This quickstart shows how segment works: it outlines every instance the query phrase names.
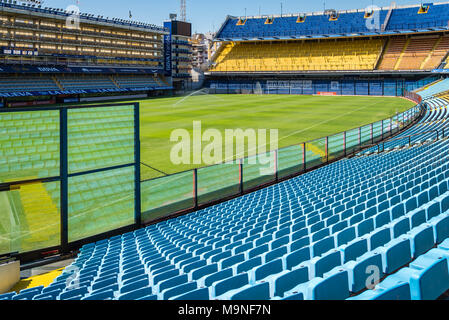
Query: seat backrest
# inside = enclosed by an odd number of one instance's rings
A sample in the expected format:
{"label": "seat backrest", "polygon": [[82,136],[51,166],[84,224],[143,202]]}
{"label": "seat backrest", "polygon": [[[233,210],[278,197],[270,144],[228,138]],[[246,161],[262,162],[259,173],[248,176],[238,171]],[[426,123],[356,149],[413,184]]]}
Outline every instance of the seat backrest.
{"label": "seat backrest", "polygon": [[277,259],[268,263],[256,268],[254,271],[255,279],[257,281],[261,280],[267,277],[268,276],[273,274],[282,272],[283,268],[282,260],[281,259]]}
{"label": "seat backrest", "polygon": [[234,289],[237,289],[246,285],[249,283],[248,273],[242,273],[237,275],[223,280],[215,283],[212,287],[212,291],[215,297],[223,294],[224,293]]}

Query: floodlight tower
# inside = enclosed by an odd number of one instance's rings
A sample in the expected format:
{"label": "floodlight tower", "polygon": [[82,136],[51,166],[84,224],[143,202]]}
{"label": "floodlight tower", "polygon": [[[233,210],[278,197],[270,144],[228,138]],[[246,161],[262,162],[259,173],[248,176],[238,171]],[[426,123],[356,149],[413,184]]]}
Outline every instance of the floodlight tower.
{"label": "floodlight tower", "polygon": [[182,21],[186,21],[186,0],[181,0],[180,13],[181,22]]}

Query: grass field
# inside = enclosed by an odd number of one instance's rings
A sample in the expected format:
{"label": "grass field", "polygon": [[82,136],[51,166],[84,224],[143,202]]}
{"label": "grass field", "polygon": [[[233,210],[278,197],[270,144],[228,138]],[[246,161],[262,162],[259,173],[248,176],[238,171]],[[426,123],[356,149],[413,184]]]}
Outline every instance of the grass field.
{"label": "grass field", "polygon": [[[163,98],[141,101],[141,158],[143,162],[160,171],[170,174],[205,165],[174,165],[170,160],[170,151],[176,142],[170,142],[170,135],[173,130],[182,128],[192,133],[193,121],[202,121],[202,131],[211,128],[219,129],[224,135],[224,129],[279,129],[279,148],[284,147],[329,135],[387,118],[412,107],[414,103],[404,99],[391,97],[296,96],[290,95],[197,95],[199,96]],[[142,165],[142,180],[161,176],[164,174]]]}

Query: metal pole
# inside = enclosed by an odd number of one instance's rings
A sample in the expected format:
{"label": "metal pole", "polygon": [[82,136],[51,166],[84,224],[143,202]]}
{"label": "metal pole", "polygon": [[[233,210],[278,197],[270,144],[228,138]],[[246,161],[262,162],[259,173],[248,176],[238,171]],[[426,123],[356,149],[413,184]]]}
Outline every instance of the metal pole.
{"label": "metal pole", "polygon": [[348,155],[347,154],[346,149],[346,130],[343,134],[343,142],[344,156]]}
{"label": "metal pole", "polygon": [[329,149],[328,151],[329,138],[330,137],[326,136],[325,141],[325,147],[326,163],[330,162],[329,161]]}
{"label": "metal pole", "polygon": [[61,179],[60,186],[60,197],[61,201],[60,206],[60,235],[61,249],[64,254],[68,251],[68,140],[67,117],[67,108],[61,108],[59,112],[60,114],[60,175]]}
{"label": "metal pole", "polygon": [[275,150],[274,152],[275,168],[275,181],[278,182],[278,150]]}
{"label": "metal pole", "polygon": [[400,115],[402,115],[402,121],[401,124],[402,122],[402,127],[406,126],[405,125],[405,113],[404,112]]}
{"label": "metal pole", "polygon": [[390,138],[393,134],[393,118],[390,118]]}
{"label": "metal pole", "polygon": [[243,159],[239,159],[239,160],[239,191],[242,196],[244,191],[243,188]]}
{"label": "metal pole", "polygon": [[358,134],[358,139],[359,149],[361,149],[361,127],[359,127]]}
{"label": "metal pole", "polygon": [[198,181],[197,176],[198,170],[196,167],[193,172],[193,191],[194,203],[194,207],[195,209],[198,208],[198,193],[197,189],[198,185]]}
{"label": "metal pole", "polygon": [[140,181],[141,177],[141,171],[140,163],[141,165],[140,142],[140,107],[139,103],[134,103],[134,127],[135,125],[134,137],[135,145],[134,143],[135,163],[135,223],[137,227],[140,227],[142,222],[141,213],[141,185]]}
{"label": "metal pole", "polygon": [[304,169],[302,170],[306,171],[307,167],[306,169],[306,143],[303,143],[303,167]]}
{"label": "metal pole", "polygon": [[384,138],[384,122],[382,119],[381,124],[382,141]]}

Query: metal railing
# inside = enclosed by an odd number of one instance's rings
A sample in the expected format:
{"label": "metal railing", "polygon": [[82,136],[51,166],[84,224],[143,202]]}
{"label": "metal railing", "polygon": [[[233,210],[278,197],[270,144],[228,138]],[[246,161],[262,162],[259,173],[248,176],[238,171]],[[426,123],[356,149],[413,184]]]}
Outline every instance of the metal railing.
{"label": "metal railing", "polygon": [[445,127],[441,129],[439,129],[426,131],[412,134],[411,135],[403,136],[393,139],[389,139],[381,143],[377,144],[377,149],[378,153],[384,152],[385,150],[385,145],[386,143],[390,143],[396,141],[405,141],[409,142],[403,145],[395,146],[397,147],[401,147],[412,146],[412,137],[420,136],[425,135],[432,133],[435,133],[435,140],[438,141],[446,137],[446,127]]}

